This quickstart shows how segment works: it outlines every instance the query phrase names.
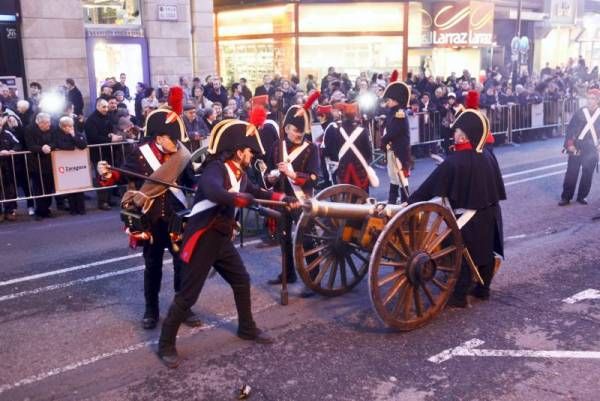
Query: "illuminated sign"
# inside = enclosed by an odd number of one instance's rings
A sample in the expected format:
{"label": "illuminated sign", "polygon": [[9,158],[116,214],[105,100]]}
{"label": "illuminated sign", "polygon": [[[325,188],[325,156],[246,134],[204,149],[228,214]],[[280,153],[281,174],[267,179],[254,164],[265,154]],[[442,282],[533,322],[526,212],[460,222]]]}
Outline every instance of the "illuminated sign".
{"label": "illuminated sign", "polygon": [[493,30],[494,4],[487,2],[472,1],[467,3],[434,3],[430,11],[422,8],[422,44],[437,47],[457,47],[490,46],[493,42]]}

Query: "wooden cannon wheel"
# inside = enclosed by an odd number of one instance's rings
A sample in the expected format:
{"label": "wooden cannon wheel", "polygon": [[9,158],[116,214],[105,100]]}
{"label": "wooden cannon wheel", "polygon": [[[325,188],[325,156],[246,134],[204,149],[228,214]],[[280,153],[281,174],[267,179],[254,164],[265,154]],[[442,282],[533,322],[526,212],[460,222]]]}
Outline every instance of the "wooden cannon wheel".
{"label": "wooden cannon wheel", "polygon": [[442,310],[453,290],[460,271],[464,246],[461,233],[451,212],[443,206],[428,201],[411,205],[393,217],[384,228],[375,245],[370,259],[369,282],[369,291],[373,307],[383,323],[398,330],[407,331],[421,327],[434,317]]}
{"label": "wooden cannon wheel", "polygon": [[[298,221],[294,238],[294,260],[298,274],[307,287],[320,294],[328,296],[338,296],[349,291],[360,282],[368,271],[369,251],[352,242],[343,240],[344,231],[352,228],[348,224],[360,228],[364,220],[353,220],[335,219],[327,217],[312,217],[303,213]],[[315,196],[315,200],[357,204],[364,204],[369,196],[364,190],[352,185],[341,184],[324,189]]]}

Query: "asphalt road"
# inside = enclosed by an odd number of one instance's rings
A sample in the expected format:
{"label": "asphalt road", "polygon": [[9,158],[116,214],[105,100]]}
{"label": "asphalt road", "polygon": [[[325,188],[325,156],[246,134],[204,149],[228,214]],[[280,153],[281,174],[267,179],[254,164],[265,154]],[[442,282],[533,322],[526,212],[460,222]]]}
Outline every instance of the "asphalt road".
{"label": "asphalt road", "polygon": [[[175,372],[165,369],[154,354],[159,330],[145,331],[138,324],[144,309],[140,250],[129,250],[116,212],[90,211],[86,216],[65,216],[36,223],[23,216],[17,223],[0,223],[0,400],[234,400],[241,385],[249,384],[253,400],[598,400],[600,392],[600,223],[590,219],[600,212],[600,181],[595,174],[589,205],[557,206],[567,159],[560,154],[561,138],[495,149],[507,184],[508,200],[502,203],[505,227],[506,259],[493,284],[492,298],[487,302],[473,301],[469,310],[446,310],[426,327],[405,334],[385,329],[371,309],[366,279],[350,293],[338,298],[298,298],[302,284],[292,284],[289,306],[279,306],[279,290],[264,283],[277,274],[280,255],[278,249],[258,249],[250,242],[240,251],[253,280],[253,307],[258,324],[276,337],[274,346],[253,345],[234,336],[237,322],[231,291],[219,276],[209,280],[195,308],[207,321],[202,329],[181,328],[178,348],[184,362]],[[164,314],[172,296],[172,272],[167,257],[160,303]],[[432,160],[418,160],[411,185],[418,185],[434,167]],[[388,182],[383,178],[382,187],[373,194],[383,200]],[[579,298],[568,299],[586,290]]]}

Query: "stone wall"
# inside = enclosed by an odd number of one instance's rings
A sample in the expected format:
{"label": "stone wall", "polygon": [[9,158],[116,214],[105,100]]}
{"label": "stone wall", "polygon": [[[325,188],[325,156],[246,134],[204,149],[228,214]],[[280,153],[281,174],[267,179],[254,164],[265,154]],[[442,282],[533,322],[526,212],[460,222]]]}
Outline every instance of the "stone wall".
{"label": "stone wall", "polygon": [[85,97],[89,97],[89,87],[85,35],[81,4],[80,0],[54,0],[50,1],[28,0],[21,0],[22,20],[22,38],[25,68],[27,80],[25,86],[34,81],[40,82],[45,91],[65,83],[65,78],[73,78]]}
{"label": "stone wall", "polygon": [[190,0],[193,2],[192,7],[192,11],[193,17],[192,21],[193,35],[193,52],[195,56],[194,63],[194,75],[203,78],[209,74],[214,75],[216,71],[216,53],[214,31],[214,22],[213,5],[212,1],[202,0]]}

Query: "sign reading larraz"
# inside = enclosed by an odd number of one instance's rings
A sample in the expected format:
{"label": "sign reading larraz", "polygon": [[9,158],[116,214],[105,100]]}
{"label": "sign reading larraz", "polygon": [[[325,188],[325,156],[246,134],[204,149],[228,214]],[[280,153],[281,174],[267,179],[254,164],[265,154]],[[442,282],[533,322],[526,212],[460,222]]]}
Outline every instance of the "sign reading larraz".
{"label": "sign reading larraz", "polygon": [[422,34],[424,44],[440,47],[490,46],[493,42],[493,30],[494,4],[490,2],[471,1],[454,3],[444,2],[432,4],[431,11],[423,9],[423,27],[430,28]]}

